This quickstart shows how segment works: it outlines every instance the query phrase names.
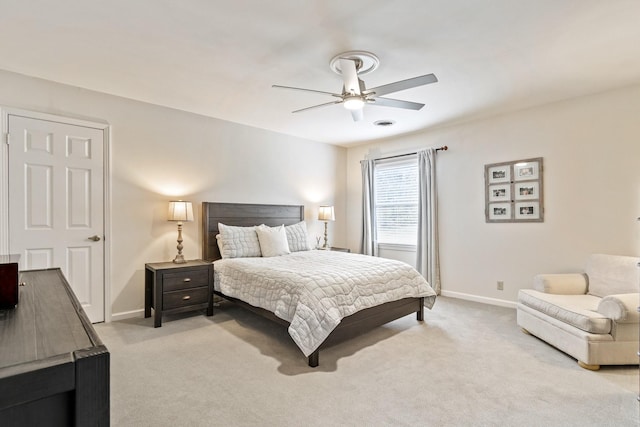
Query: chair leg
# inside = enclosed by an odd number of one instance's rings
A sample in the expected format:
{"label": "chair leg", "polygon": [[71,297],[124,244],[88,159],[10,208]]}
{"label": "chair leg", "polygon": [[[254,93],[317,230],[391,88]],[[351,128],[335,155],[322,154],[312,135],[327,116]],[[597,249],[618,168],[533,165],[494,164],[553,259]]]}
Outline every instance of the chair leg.
{"label": "chair leg", "polygon": [[587,364],[581,361],[578,361],[578,365],[583,368],[589,370],[593,371],[597,371],[600,369],[600,365],[594,364]]}

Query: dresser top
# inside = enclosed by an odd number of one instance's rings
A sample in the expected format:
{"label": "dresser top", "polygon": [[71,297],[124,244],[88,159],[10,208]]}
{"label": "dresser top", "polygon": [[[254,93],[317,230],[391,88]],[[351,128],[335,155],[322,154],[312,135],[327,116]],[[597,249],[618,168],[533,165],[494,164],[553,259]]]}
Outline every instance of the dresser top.
{"label": "dresser top", "polygon": [[20,273],[20,283],[26,284],[19,287],[19,302],[15,308],[0,311],[0,377],[9,374],[6,368],[20,366],[22,370],[28,370],[29,363],[42,364],[58,364],[74,361],[73,351],[95,348],[102,345],[89,320],[59,268],[42,270],[24,271]]}

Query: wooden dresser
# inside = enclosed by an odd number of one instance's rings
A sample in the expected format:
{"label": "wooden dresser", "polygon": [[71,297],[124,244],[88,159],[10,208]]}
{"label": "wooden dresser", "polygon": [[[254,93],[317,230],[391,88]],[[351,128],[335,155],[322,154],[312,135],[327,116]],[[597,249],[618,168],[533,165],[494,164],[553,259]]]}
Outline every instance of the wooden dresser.
{"label": "wooden dresser", "polygon": [[18,305],[13,309],[0,310],[0,425],[5,426],[110,426],[109,352],[100,340],[60,269],[21,271],[19,281],[25,285],[20,287]]}

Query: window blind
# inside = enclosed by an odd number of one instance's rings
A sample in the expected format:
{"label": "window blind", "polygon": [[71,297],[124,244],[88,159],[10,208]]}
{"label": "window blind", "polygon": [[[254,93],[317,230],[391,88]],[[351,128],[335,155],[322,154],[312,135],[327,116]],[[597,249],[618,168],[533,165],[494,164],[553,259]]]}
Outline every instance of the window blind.
{"label": "window blind", "polygon": [[418,167],[416,157],[408,159],[381,162],[376,165],[374,177],[375,217],[378,243],[386,244],[417,245],[418,207]]}

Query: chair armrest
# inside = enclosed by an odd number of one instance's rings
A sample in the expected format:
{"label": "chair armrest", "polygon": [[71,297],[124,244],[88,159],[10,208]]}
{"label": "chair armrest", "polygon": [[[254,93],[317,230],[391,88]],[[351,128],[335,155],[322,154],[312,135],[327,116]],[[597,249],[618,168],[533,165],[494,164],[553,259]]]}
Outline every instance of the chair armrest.
{"label": "chair armrest", "polygon": [[586,277],[584,274],[572,273],[567,274],[540,274],[535,276],[533,282],[534,289],[540,292],[551,294],[576,295],[581,295],[586,294],[588,287],[588,282]]}
{"label": "chair armrest", "polygon": [[639,323],[640,319],[640,314],[638,310],[639,299],[640,293],[630,293],[626,294],[609,295],[603,298],[599,303],[597,312],[619,323]]}

